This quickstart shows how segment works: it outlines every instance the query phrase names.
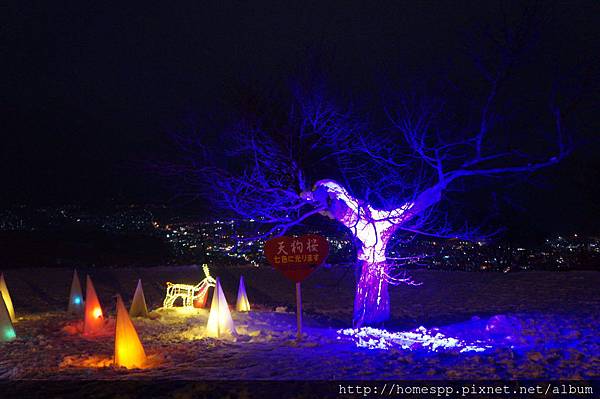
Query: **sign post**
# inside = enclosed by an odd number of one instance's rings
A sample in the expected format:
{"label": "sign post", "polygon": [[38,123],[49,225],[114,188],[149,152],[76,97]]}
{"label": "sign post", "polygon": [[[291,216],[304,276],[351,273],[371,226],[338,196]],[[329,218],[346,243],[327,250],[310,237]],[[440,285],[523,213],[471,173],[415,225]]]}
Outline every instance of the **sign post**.
{"label": "sign post", "polygon": [[299,237],[291,237],[285,236],[272,238],[265,243],[265,255],[268,261],[288,278],[295,282],[296,290],[296,299],[297,339],[301,341],[302,335],[302,311],[301,282],[306,278],[320,265],[324,262],[329,252],[329,248],[327,240],[323,237],[319,235],[310,234]]}
{"label": "sign post", "polygon": [[296,301],[297,335],[297,341],[301,340],[302,334],[302,309],[301,288],[301,284],[300,282],[296,282]]}

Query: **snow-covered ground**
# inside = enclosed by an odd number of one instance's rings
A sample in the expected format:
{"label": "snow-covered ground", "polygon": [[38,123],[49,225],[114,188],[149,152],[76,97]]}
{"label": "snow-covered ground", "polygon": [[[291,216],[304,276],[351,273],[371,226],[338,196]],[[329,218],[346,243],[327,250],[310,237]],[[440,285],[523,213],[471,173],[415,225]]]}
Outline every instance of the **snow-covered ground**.
{"label": "snow-covered ground", "polygon": [[[247,314],[232,312],[239,336],[234,340],[219,340],[204,337],[208,310],[200,309],[190,312],[157,309],[154,319],[133,319],[146,350],[157,362],[157,366],[141,370],[116,369],[110,365],[114,342],[110,321],[105,335],[87,339],[75,332],[78,322],[65,313],[72,269],[37,269],[3,270],[19,320],[15,325],[18,340],[0,344],[0,379],[129,379],[133,378],[214,379],[431,379],[598,378],[600,374],[600,273],[590,272],[549,273],[535,272],[509,274],[418,271],[412,273],[421,286],[391,287],[393,318],[385,327],[390,332],[418,332],[417,327],[424,326],[429,334],[439,334],[467,345],[477,342],[485,351],[463,351],[440,347],[433,353],[431,345],[414,344],[408,348],[386,341],[385,349],[357,348],[357,339],[337,332],[351,327],[354,274],[342,268],[322,268],[303,283],[305,338],[299,343],[295,342],[294,285],[269,267],[212,268],[212,275],[220,277],[230,305],[235,303],[239,275],[243,274],[253,311]],[[201,278],[202,269],[190,266],[135,269],[101,269],[79,270],[83,283],[86,272],[93,278],[105,314],[114,318],[115,296],[119,292],[127,303],[131,300],[138,278],[142,278],[146,299],[151,310],[161,306],[167,282],[197,283]]]}

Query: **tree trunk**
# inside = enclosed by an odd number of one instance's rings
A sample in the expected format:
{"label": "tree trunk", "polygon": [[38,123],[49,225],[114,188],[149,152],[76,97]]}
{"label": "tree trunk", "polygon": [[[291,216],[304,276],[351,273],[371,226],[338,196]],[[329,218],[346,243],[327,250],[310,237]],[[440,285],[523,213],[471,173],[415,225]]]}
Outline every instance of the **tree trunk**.
{"label": "tree trunk", "polygon": [[357,328],[367,325],[377,325],[382,323],[390,317],[390,304],[388,292],[388,282],[385,276],[388,272],[389,266],[386,261],[380,262],[371,262],[363,260],[359,260],[359,266],[361,270],[356,292],[354,307],[354,317],[353,324]]}

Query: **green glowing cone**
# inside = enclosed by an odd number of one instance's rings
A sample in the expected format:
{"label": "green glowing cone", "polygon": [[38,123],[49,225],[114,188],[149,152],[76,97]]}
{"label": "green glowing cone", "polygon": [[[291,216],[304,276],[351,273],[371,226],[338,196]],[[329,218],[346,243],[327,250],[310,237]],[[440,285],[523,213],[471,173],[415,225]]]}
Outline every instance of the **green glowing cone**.
{"label": "green glowing cone", "polygon": [[16,334],[12,323],[10,315],[4,300],[0,294],[0,342],[7,342],[12,340],[16,338]]}

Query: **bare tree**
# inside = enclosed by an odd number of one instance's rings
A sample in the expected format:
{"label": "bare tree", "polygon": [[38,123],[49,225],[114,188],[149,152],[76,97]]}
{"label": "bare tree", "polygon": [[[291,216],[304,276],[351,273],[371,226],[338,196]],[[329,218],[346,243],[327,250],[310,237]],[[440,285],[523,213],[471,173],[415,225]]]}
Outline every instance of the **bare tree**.
{"label": "bare tree", "polygon": [[489,36],[497,47],[498,58],[473,57],[481,78],[477,87],[486,87],[485,94],[475,93],[470,101],[452,105],[452,96],[399,95],[385,102],[386,126],[378,127],[350,106],[340,107],[327,93],[323,85],[294,85],[285,107],[267,103],[263,108],[257,101],[251,113],[240,116],[235,124],[219,135],[218,143],[206,147],[202,138],[212,136],[204,132],[176,136],[183,151],[181,162],[162,168],[182,182],[187,192],[209,201],[215,208],[228,210],[245,219],[252,219],[269,226],[267,236],[278,235],[316,215],[324,215],[344,225],[355,238],[360,275],[357,285],[354,307],[354,325],[379,324],[390,317],[388,285],[413,282],[396,273],[386,254],[389,239],[399,232],[480,240],[486,233],[465,224],[457,225],[439,206],[447,197],[447,191],[460,181],[469,185],[478,177],[513,177],[518,174],[528,174],[556,164],[568,154],[571,147],[558,104],[551,101],[544,123],[541,115],[529,116],[536,119],[536,132],[522,132],[549,139],[530,153],[520,140],[511,143],[508,132],[523,125],[511,125],[517,118],[501,114],[504,109],[501,94],[518,58],[528,47],[528,31],[499,31]]}

